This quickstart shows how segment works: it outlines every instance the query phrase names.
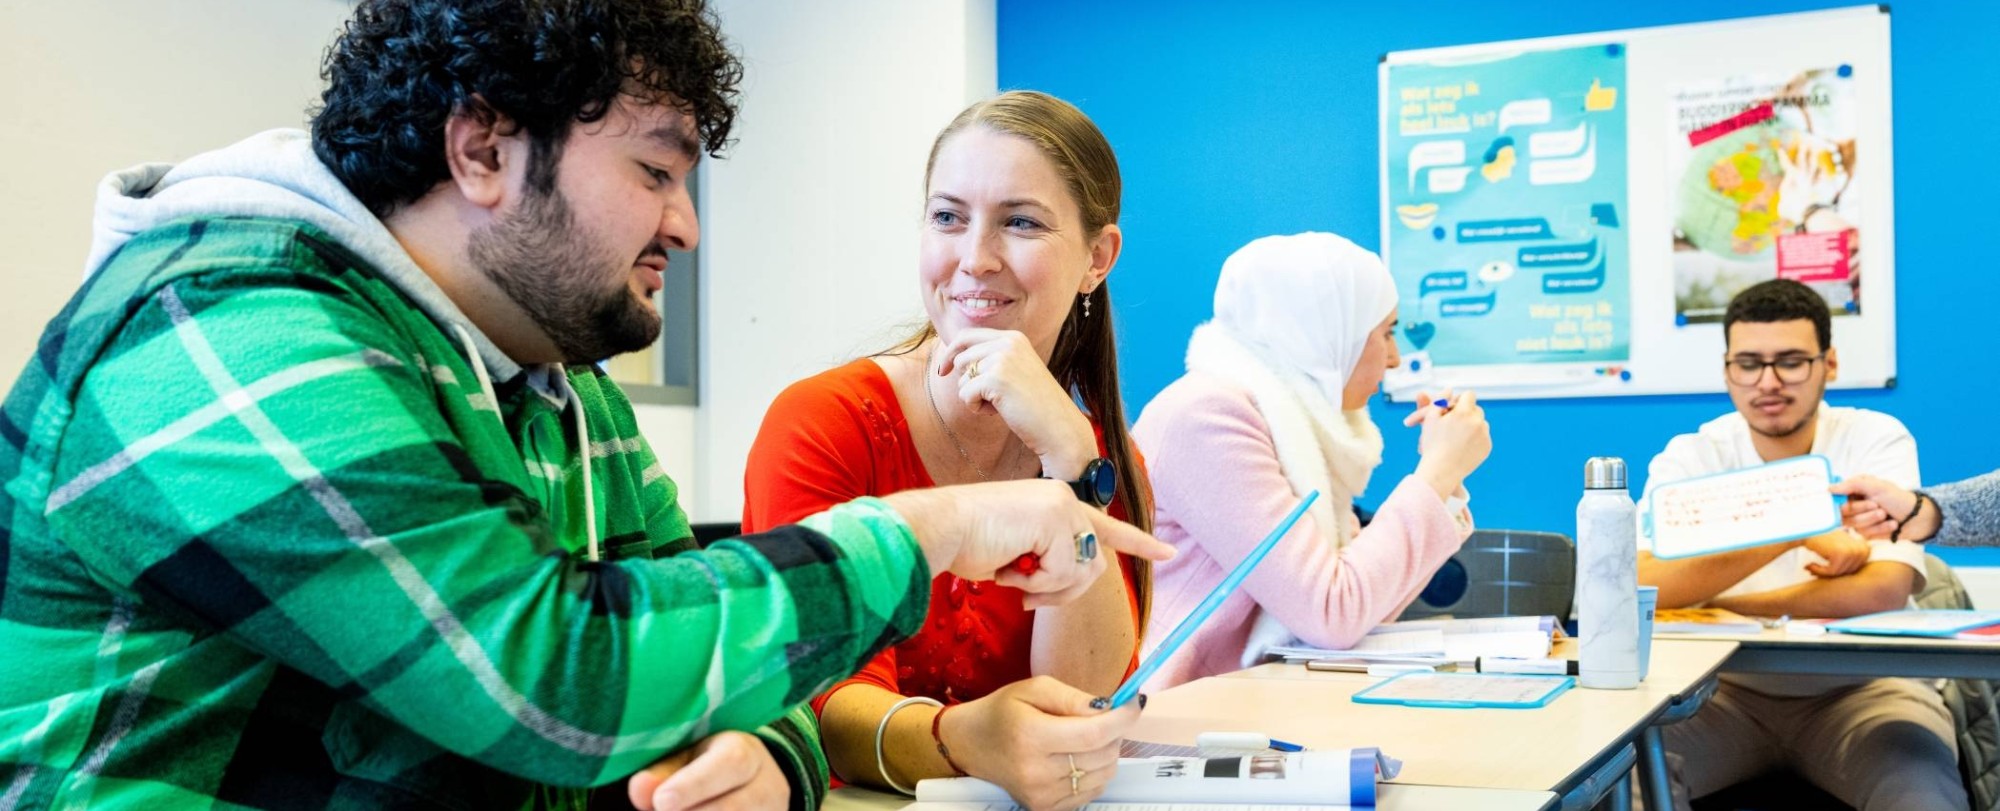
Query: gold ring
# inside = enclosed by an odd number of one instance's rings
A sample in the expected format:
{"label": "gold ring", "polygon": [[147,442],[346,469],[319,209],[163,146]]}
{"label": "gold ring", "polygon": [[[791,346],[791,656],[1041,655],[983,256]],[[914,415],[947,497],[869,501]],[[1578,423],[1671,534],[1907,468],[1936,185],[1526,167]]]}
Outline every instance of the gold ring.
{"label": "gold ring", "polygon": [[963,375],[964,379],[971,379],[977,377],[980,372],[977,360],[966,363]]}
{"label": "gold ring", "polygon": [[1067,755],[1068,760],[1071,770],[1069,775],[1071,792],[1072,797],[1080,793],[1080,780],[1086,773],[1085,771],[1078,769],[1075,763],[1073,755]]}

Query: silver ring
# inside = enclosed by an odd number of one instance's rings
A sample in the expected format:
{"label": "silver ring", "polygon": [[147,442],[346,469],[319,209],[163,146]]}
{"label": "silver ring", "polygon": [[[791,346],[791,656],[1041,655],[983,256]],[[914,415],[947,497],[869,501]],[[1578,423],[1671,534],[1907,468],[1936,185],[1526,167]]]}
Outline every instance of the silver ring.
{"label": "silver ring", "polygon": [[1098,555],[1098,538],[1092,530],[1085,530],[1076,534],[1073,538],[1075,549],[1075,561],[1080,564],[1086,564],[1096,559]]}
{"label": "silver ring", "polygon": [[1070,792],[1072,796],[1077,795],[1080,791],[1080,779],[1085,776],[1086,772],[1077,768],[1073,755],[1067,755],[1068,760],[1071,770],[1069,774],[1070,784],[1071,789]]}

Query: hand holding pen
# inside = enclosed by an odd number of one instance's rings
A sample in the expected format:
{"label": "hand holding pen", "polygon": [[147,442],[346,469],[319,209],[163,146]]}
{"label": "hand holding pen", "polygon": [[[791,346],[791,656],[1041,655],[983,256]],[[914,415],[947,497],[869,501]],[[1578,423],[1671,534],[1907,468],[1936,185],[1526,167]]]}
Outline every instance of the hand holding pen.
{"label": "hand holding pen", "polygon": [[[950,706],[935,720],[936,741],[958,769],[1003,788],[1022,808],[1073,811],[1096,799],[1116,772],[1121,741],[1138,721],[1143,700],[1109,711],[1096,705],[1089,694],[1045,675],[1007,684],[981,698]],[[934,773],[911,776],[943,776]]]}
{"label": "hand holding pen", "polygon": [[1479,467],[1491,453],[1492,445],[1489,425],[1473,391],[1465,391],[1455,395],[1448,391],[1435,398],[1421,391],[1419,396],[1420,407],[1404,420],[1406,426],[1422,425],[1419,441],[1420,460],[1415,474],[1435,489],[1441,498],[1449,499],[1459,492],[1466,476]]}
{"label": "hand holding pen", "polygon": [[1416,399],[1417,407],[1402,421],[1405,428],[1428,424],[1432,420],[1441,417],[1450,411],[1453,405],[1453,392],[1448,389],[1434,396],[1428,392],[1420,391]]}

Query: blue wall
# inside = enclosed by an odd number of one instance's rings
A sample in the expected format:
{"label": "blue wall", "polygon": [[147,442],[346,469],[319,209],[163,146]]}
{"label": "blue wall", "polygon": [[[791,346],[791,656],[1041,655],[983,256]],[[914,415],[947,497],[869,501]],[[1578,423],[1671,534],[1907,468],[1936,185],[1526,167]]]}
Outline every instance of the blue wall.
{"label": "blue wall", "polygon": [[[1490,2],[1443,0],[1413,5],[1382,2],[1132,3],[1103,0],[998,0],[999,85],[1045,90],[1075,102],[1101,126],[1118,152],[1125,181],[1125,253],[1113,277],[1127,400],[1136,409],[1179,375],[1189,330],[1207,317],[1220,264],[1231,251],[1257,235],[1328,229],[1379,249],[1377,64],[1390,51],[1851,6],[1807,0],[1687,0],[1669,5],[1550,0],[1518,14]],[[1892,13],[1899,385],[1894,390],[1832,391],[1829,401],[1894,413],[1916,434],[1927,481],[1952,480],[2000,468],[2000,429],[1988,415],[2000,394],[1994,349],[2000,297],[2000,242],[1980,216],[1995,208],[2000,146],[2000,106],[1992,100],[2000,65],[1988,47],[2000,39],[2000,4],[1979,0],[1902,0]],[[1668,439],[1730,409],[1725,395],[1489,402],[1496,452],[1470,483],[1483,526],[1572,530],[1582,462],[1591,455],[1622,455],[1643,475],[1645,465]],[[1396,427],[1401,407],[1379,402],[1373,407],[1390,445],[1377,482],[1389,483],[1415,466],[1414,434]],[[1956,564],[2000,565],[1998,550],[1946,555]]]}

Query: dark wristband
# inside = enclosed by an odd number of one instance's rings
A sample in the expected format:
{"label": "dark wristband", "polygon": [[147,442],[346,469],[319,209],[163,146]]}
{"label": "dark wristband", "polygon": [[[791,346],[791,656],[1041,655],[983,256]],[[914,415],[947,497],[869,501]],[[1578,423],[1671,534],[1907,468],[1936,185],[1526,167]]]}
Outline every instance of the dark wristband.
{"label": "dark wristband", "polygon": [[1902,530],[1920,514],[1928,497],[1920,491],[1914,491],[1914,504],[1911,511],[1899,521],[1897,527],[1891,531],[1890,542],[1899,541]]}

